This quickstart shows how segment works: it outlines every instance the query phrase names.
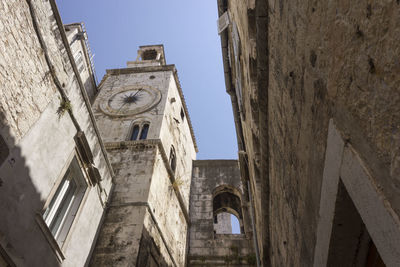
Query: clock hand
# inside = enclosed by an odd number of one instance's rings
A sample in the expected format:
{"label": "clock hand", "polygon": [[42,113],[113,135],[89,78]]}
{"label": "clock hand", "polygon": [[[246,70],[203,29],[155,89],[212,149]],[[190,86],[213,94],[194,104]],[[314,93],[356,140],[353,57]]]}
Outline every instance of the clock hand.
{"label": "clock hand", "polygon": [[127,103],[126,102],[119,108],[118,113],[119,113],[123,106],[124,107]]}
{"label": "clock hand", "polygon": [[133,97],[137,95],[142,89],[139,89],[133,96]]}

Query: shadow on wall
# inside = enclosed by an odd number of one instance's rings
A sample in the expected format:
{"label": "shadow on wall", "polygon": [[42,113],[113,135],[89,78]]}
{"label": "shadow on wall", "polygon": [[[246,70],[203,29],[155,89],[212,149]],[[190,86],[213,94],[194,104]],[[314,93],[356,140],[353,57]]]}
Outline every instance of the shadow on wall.
{"label": "shadow on wall", "polygon": [[167,261],[165,260],[160,252],[160,248],[156,244],[154,240],[151,236],[146,227],[143,227],[143,230],[141,238],[140,243],[136,266],[168,266]]}
{"label": "shadow on wall", "polygon": [[[0,263],[12,266],[60,266],[55,253],[52,249],[35,218],[38,213],[40,217],[44,204],[40,195],[30,177],[30,170],[27,165],[27,161],[18,145],[10,132],[10,128],[5,121],[4,113],[0,113],[0,208],[1,212],[0,221]],[[46,168],[46,166],[35,166],[38,168]]]}

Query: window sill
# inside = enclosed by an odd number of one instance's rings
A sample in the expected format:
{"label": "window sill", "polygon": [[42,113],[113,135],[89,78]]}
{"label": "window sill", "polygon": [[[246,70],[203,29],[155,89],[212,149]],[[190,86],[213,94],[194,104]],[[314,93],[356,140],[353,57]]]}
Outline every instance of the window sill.
{"label": "window sill", "polygon": [[41,213],[37,212],[35,216],[35,219],[44,235],[47,240],[49,244],[56,256],[58,261],[61,263],[65,258],[65,256],[62,251],[60,247],[50,231],[43,218]]}

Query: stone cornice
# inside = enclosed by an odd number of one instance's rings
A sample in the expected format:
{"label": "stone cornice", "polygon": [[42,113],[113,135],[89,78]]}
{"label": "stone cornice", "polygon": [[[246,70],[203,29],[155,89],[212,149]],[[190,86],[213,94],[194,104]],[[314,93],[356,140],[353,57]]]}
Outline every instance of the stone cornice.
{"label": "stone cornice", "polygon": [[111,69],[107,69],[106,71],[106,75],[118,75],[122,74],[139,73],[148,72],[167,71],[173,71],[177,68],[174,67],[176,66],[172,64],[168,65],[155,66],[135,67],[129,68]]}
{"label": "stone cornice", "polygon": [[145,139],[147,140],[129,141],[107,142],[105,144],[106,150],[118,150],[130,148],[133,149],[156,148],[161,142],[160,139]]}

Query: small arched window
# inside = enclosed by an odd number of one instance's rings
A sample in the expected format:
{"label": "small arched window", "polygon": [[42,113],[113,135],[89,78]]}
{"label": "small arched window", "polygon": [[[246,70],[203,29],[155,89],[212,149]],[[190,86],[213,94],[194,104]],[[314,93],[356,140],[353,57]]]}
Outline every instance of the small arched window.
{"label": "small arched window", "polygon": [[175,150],[173,146],[171,146],[170,155],[169,161],[170,165],[171,168],[174,173],[175,173],[176,167],[176,157]]}
{"label": "small arched window", "polygon": [[140,140],[146,139],[147,137],[148,132],[149,128],[149,124],[147,123],[143,125],[142,128],[140,136]]}
{"label": "small arched window", "polygon": [[237,190],[228,186],[221,186],[215,190],[213,194],[213,206],[214,226],[214,230],[216,234],[239,234],[244,233],[243,220],[241,201],[239,194]]}
{"label": "small arched window", "polygon": [[140,125],[135,124],[137,125],[134,125],[131,136],[130,140],[137,140],[138,134],[139,136],[139,129],[140,131],[139,126]]}
{"label": "small arched window", "polygon": [[142,140],[146,139],[148,134],[150,124],[147,122],[146,122],[142,124],[136,123],[134,124],[132,130],[130,137],[130,139],[131,141]]}

